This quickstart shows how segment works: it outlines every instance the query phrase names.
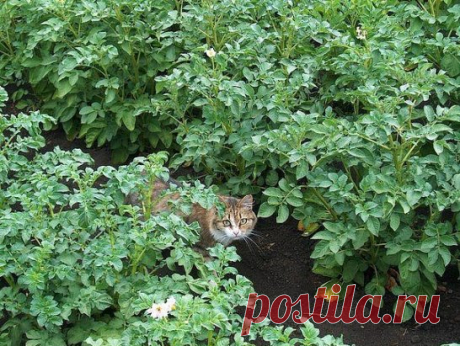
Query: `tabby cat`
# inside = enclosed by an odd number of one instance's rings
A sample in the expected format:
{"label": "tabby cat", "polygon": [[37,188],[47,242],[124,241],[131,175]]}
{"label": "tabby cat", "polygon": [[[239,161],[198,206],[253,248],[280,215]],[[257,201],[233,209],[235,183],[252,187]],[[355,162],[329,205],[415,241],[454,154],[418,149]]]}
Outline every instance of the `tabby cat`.
{"label": "tabby cat", "polygon": [[[218,242],[226,246],[235,240],[244,239],[250,235],[256,225],[257,219],[256,214],[252,211],[253,203],[253,199],[252,195],[247,195],[240,199],[228,196],[218,196],[221,202],[225,203],[225,211],[222,218],[219,217],[216,206],[208,210],[195,203],[189,215],[181,215],[187,223],[198,222],[201,228],[200,240],[196,246],[197,250],[206,254],[206,248],[214,246]],[[153,213],[157,213],[170,210],[169,201],[180,199],[179,193],[173,193],[160,198],[161,193],[172,185],[180,185],[180,183],[171,178],[168,182],[159,181],[155,182],[152,191],[152,201],[157,201],[153,208]]]}

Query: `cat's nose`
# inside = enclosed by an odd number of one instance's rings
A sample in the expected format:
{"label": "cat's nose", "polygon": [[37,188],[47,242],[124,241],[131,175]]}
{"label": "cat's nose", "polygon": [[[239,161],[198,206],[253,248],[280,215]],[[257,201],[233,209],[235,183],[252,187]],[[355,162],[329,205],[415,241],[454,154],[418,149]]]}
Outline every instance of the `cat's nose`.
{"label": "cat's nose", "polygon": [[237,230],[233,230],[233,234],[236,236],[240,235],[239,234],[239,231]]}

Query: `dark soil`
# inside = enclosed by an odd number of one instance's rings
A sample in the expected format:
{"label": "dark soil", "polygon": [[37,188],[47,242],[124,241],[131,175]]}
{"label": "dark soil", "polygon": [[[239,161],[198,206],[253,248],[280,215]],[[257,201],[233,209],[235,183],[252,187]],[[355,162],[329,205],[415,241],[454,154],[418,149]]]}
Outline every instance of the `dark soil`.
{"label": "dark soil", "polygon": [[[309,293],[310,299],[314,296],[318,287],[329,279],[312,273],[313,262],[309,256],[314,246],[314,241],[302,236],[296,229],[296,223],[294,219],[282,224],[276,224],[274,218],[259,220],[257,227],[257,235],[252,238],[257,243],[249,246],[243,242],[235,244],[242,259],[235,265],[239,272],[252,280],[256,293],[267,295],[272,302],[280,294],[288,294],[294,301],[301,294]],[[449,269],[445,277],[440,280],[446,289],[439,293],[441,296],[438,314],[441,320],[436,326],[429,323],[422,325],[416,324],[414,320],[398,325],[392,323],[387,325],[380,323],[375,325],[371,323],[361,325],[356,322],[347,325],[341,322],[335,324],[325,323],[317,325],[322,336],[329,334],[336,336],[343,335],[344,342],[350,344],[379,346],[388,345],[395,346],[412,345],[437,346],[445,343],[460,342],[460,283],[457,279],[459,275],[457,269]],[[57,145],[66,150],[77,148],[89,153],[94,159],[97,166],[102,165],[110,165],[110,153],[107,148],[87,149],[83,141],[68,142],[61,130],[46,133],[47,143],[45,150],[51,150]],[[390,312],[396,299],[388,294],[385,303],[384,312]],[[355,294],[355,300],[365,295],[360,287]],[[285,325],[297,326],[289,318]],[[310,306],[312,310],[313,299]]]}
{"label": "dark soil", "polygon": [[106,146],[99,148],[95,148],[87,149],[84,141],[77,139],[71,142],[66,139],[66,135],[62,129],[58,129],[56,130],[45,133],[46,144],[44,148],[40,151],[43,152],[52,151],[55,147],[59,147],[63,150],[67,150],[80,149],[84,152],[88,153],[93,158],[95,167],[107,165],[115,166],[111,162],[111,157],[110,150]]}
{"label": "dark soil", "polygon": [[[288,294],[294,302],[299,295],[308,293],[310,298],[310,310],[313,310],[313,299],[317,289],[329,279],[312,273],[313,260],[308,257],[314,247],[314,241],[304,237],[297,230],[297,222],[292,220],[280,225],[273,218],[259,220],[257,227],[257,232],[260,236],[254,238],[258,245],[250,248],[245,244],[235,244],[243,260],[235,265],[241,274],[247,277],[253,282],[256,293],[268,295],[271,302],[280,295]],[[382,346],[393,346],[414,345],[433,346],[460,341],[460,281],[458,281],[458,272],[456,268],[449,268],[445,277],[440,280],[446,288],[445,292],[440,292],[440,304],[438,312],[441,321],[435,325],[428,323],[419,326],[414,320],[401,324],[390,324],[386,325],[382,322],[374,325],[370,322],[364,325],[354,322],[348,325],[341,322],[336,324],[324,323],[315,325],[319,328],[321,337],[329,333],[335,336],[343,335],[344,342],[348,344]],[[392,295],[387,293],[384,306],[380,312],[379,317],[388,312],[392,315],[392,307],[397,299]],[[355,301],[365,295],[362,288],[358,287],[355,296]],[[296,326],[289,318],[285,325]],[[339,303],[338,314],[341,305]]]}

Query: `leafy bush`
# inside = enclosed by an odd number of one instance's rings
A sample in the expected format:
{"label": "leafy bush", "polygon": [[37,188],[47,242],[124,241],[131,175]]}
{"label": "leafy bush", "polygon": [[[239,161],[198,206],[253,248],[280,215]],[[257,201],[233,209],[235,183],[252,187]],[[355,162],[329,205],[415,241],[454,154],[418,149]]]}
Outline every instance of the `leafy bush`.
{"label": "leafy bush", "polygon": [[[30,2],[12,1],[2,2],[0,16],[2,23],[0,31],[2,37],[0,47],[3,54],[0,59],[1,77],[7,80],[26,80],[43,103],[40,109],[45,112],[49,112],[62,123],[69,138],[84,137],[88,146],[95,144],[101,146],[109,140],[114,151],[114,158],[120,162],[125,161],[128,155],[144,149],[146,145],[169,147],[172,142],[172,131],[175,125],[174,120],[156,110],[149,96],[155,93],[155,76],[168,70],[175,64],[181,50],[181,38],[175,35],[179,14],[174,1],[78,1],[43,0]],[[22,89],[16,97],[20,98],[24,94]]]}
{"label": "leafy bush", "polygon": [[393,293],[432,294],[436,288],[436,275],[442,275],[447,264],[458,262],[459,157],[459,91],[460,59],[458,29],[460,6],[449,0],[406,1],[280,1],[264,0],[256,2],[237,0],[191,2],[145,1],[101,1],[97,3],[43,0],[29,3],[10,0],[2,5],[2,49],[5,53],[0,61],[3,80],[27,80],[44,103],[45,110],[59,109],[53,116],[61,121],[70,136],[84,136],[89,144],[111,140],[116,158],[122,159],[148,142],[157,147],[158,141],[179,151],[170,162],[173,168],[186,163],[207,174],[207,182],[225,180],[227,189],[233,194],[264,193],[266,199],[260,209],[260,216],[267,217],[276,213],[278,222],[283,222],[291,215],[303,222],[310,233],[324,226],[314,237],[320,240],[313,254],[316,272],[347,282],[366,284],[367,293],[383,294],[387,271],[391,266],[399,269],[398,285],[393,288]]}
{"label": "leafy bush", "polygon": [[[436,275],[442,275],[447,264],[458,262],[458,252],[452,256],[458,244],[460,167],[458,163],[460,110],[458,106],[459,66],[458,38],[455,33],[459,7],[441,1],[429,2],[429,11],[422,3],[398,2],[316,2],[312,3],[297,3],[290,6],[262,2],[258,12],[252,12],[250,17],[232,15],[239,20],[238,30],[243,33],[239,40],[222,44],[209,70],[209,62],[198,54],[189,54],[191,61],[182,64],[171,75],[157,78],[172,92],[182,85],[178,99],[187,98],[203,106],[203,119],[194,121],[188,132],[178,136],[183,150],[175,158],[175,164],[193,161],[196,168],[231,177],[227,184],[234,193],[253,191],[265,185],[266,202],[261,205],[259,215],[267,218],[277,212],[277,222],[284,222],[290,214],[303,222],[308,231],[316,231],[322,224],[325,229],[313,237],[320,240],[311,256],[316,259],[314,271],[349,283],[353,281],[366,286],[366,293],[384,295],[388,268],[399,268],[398,285],[391,290],[395,294],[434,294],[436,287]],[[223,7],[252,6],[239,3],[232,5],[222,2],[220,11],[214,4],[211,10],[221,14]],[[232,23],[220,21],[218,28],[233,27]],[[370,271],[372,279],[365,281],[365,274]]]}
{"label": "leafy bush", "polygon": [[[98,345],[253,345],[241,337],[242,318],[234,309],[244,305],[253,289],[249,281],[228,264],[238,259],[233,247],[216,246],[210,252],[214,259],[207,262],[191,248],[198,238],[198,224],[187,225],[175,214],[150,216],[138,206],[123,204],[128,192],[143,192],[157,177],[167,178],[168,171],[163,166],[166,156],[163,152],[135,160],[132,164],[115,169],[111,167],[91,168],[92,158],[78,150],[68,152],[57,149],[40,155],[37,150],[45,145],[39,126],[52,118],[38,112],[0,117],[0,307],[0,344],[5,345]],[[299,343],[303,345],[343,345],[342,341],[329,336],[319,339],[317,330],[308,322],[301,329],[303,339],[289,337],[294,329],[256,325],[249,340],[259,337],[276,345]],[[217,196],[197,184],[184,190],[184,203],[197,202],[208,208]],[[165,301],[169,297],[174,297],[177,305],[167,318],[154,319],[144,312],[154,304]],[[5,91],[0,87],[0,108],[6,99]],[[141,207],[147,207],[151,201],[145,200]]]}
{"label": "leafy bush", "polygon": [[[264,191],[267,201],[261,205],[259,216],[268,217],[277,212],[277,222],[284,222],[291,213],[312,231],[325,226],[314,238],[320,240],[311,256],[316,259],[314,271],[349,283],[353,281],[365,286],[368,294],[384,294],[388,268],[399,268],[398,285],[391,288],[394,294],[434,294],[436,287],[436,275],[442,275],[447,264],[458,262],[458,253],[452,257],[459,241],[458,224],[460,166],[458,162],[460,109],[458,105],[459,65],[457,25],[459,5],[449,6],[449,1],[428,1],[429,7],[423,3],[397,2],[352,2],[330,1],[300,2],[285,6],[277,2],[262,2],[250,11],[247,3],[229,1],[203,8],[188,6],[197,13],[224,13],[224,7],[236,12],[211,27],[218,33],[228,28],[242,33],[238,39],[228,39],[217,45],[217,55],[210,61],[199,54],[188,53],[188,61],[180,65],[168,76],[157,78],[175,99],[187,99],[203,108],[202,119],[195,119],[192,126],[177,137],[183,149],[172,164],[189,162],[211,174],[229,177],[228,185],[233,193],[255,191],[261,186],[269,186]],[[206,24],[197,20],[195,25],[205,30]],[[365,280],[365,273],[370,273],[370,280]]]}

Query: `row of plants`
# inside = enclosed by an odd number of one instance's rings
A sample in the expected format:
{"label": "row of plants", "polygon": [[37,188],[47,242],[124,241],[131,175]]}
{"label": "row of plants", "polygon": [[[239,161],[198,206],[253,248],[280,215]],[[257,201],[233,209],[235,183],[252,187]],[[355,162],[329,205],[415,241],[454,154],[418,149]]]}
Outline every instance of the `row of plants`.
{"label": "row of plants", "polygon": [[[206,174],[206,182],[226,182],[223,189],[235,195],[264,192],[259,214],[262,218],[274,215],[282,223],[291,215],[303,223],[306,233],[319,240],[313,253],[315,271],[344,283],[356,282],[366,286],[366,293],[384,295],[388,269],[395,268],[400,273],[391,289],[394,294],[433,294],[447,265],[459,263],[458,224],[460,173],[459,157],[459,92],[460,58],[458,28],[460,5],[451,0],[388,1],[322,0],[307,1],[235,0],[188,2],[181,0],[104,1],[41,0],[30,2],[7,0],[2,3],[0,13],[0,77],[4,82],[30,86],[42,109],[60,122],[70,138],[82,137],[88,145],[103,145],[109,141],[116,161],[124,161],[130,154],[150,148],[171,150],[170,166],[190,165]],[[20,102],[29,88],[20,88],[13,97]]]}
{"label": "row of plants", "polygon": [[[137,159],[128,166],[92,168],[92,159],[80,150],[64,151],[57,147],[52,151],[44,153],[39,150],[46,144],[40,130],[43,124],[55,120],[37,111],[29,114],[0,115],[0,344],[11,346],[28,345],[86,345],[101,346],[132,345],[253,345],[256,339],[268,341],[273,345],[343,345],[342,339],[330,336],[318,337],[318,331],[311,323],[304,324],[294,338],[293,329],[263,324],[253,326],[250,337],[241,338],[242,318],[237,312],[237,308],[243,309],[253,288],[249,280],[237,273],[230,263],[239,259],[233,247],[217,246],[210,251],[211,261],[204,261],[202,256],[191,248],[198,241],[199,225],[188,225],[174,214],[152,216],[145,211],[152,202],[147,198],[138,206],[125,203],[127,193],[149,196],[148,188],[156,178],[167,179],[168,171],[164,166],[167,156],[164,152]],[[181,188],[182,209],[196,202],[208,208],[216,203],[217,198],[213,191],[198,183]],[[7,93],[0,87],[0,108],[4,107]]]}

